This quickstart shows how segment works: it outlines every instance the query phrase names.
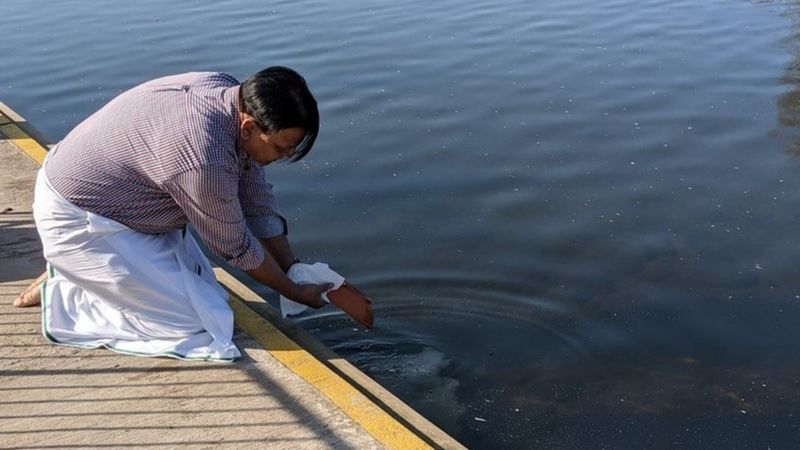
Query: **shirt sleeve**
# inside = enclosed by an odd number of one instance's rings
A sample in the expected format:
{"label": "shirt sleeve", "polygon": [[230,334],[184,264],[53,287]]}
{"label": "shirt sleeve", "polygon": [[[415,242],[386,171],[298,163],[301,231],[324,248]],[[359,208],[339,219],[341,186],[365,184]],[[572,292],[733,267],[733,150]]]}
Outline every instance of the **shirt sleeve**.
{"label": "shirt sleeve", "polygon": [[248,228],[239,198],[238,192],[239,176],[223,167],[209,166],[201,166],[173,176],[164,183],[164,189],[174,198],[209,249],[228,263],[243,270],[249,270],[257,267],[264,261],[265,255],[261,244]]}
{"label": "shirt sleeve", "polygon": [[262,168],[254,164],[250,164],[244,171],[239,181],[239,200],[249,228],[256,238],[269,238],[288,233],[286,221],[279,212],[276,198],[272,190],[273,185],[266,181]]}

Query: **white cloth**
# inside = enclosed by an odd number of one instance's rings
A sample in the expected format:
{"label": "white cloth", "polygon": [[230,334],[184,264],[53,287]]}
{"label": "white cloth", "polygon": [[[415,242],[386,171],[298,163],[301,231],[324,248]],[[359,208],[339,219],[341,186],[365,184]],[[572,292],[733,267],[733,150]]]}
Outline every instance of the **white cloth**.
{"label": "white cloth", "polygon": [[106,347],[112,350],[140,356],[166,356],[184,359],[224,360],[230,361],[239,357],[240,353],[232,341],[233,329],[233,314],[227,303],[227,293],[217,284],[212,268],[191,235],[181,230],[166,234],[152,235],[136,232],[117,222],[81,209],[61,197],[50,185],[42,168],[37,176],[33,213],[48,265],[48,279],[42,287],[42,326],[45,337],[54,343],[89,348]]}
{"label": "white cloth", "polygon": [[[339,289],[344,283],[346,279],[334,271],[326,264],[320,262],[311,265],[302,263],[296,263],[292,265],[287,273],[288,278],[298,284],[316,284],[333,283],[333,287],[328,291]],[[307,306],[293,301],[281,295],[280,300],[281,313],[284,318],[302,313],[308,308]],[[330,302],[325,292],[322,297],[326,302]]]}

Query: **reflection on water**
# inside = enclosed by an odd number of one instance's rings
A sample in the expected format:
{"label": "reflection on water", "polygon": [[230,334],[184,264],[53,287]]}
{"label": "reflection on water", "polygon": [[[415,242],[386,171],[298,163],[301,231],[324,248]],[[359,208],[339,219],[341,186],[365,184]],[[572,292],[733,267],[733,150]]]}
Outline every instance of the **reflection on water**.
{"label": "reflection on water", "polygon": [[[800,30],[800,9],[793,7],[787,7],[783,14],[791,20],[792,24],[791,37],[785,40],[785,44],[793,59],[787,64],[785,73],[781,78],[781,83],[787,85],[790,89],[780,96],[777,101],[779,122],[785,127],[800,128],[800,42],[798,38]],[[787,152],[795,156],[800,156],[800,138],[788,139]]]}
{"label": "reflection on water", "polygon": [[0,53],[10,58],[0,77],[0,97],[56,139],[114,94],[149,77],[191,70],[219,69],[241,76],[276,62],[300,69],[320,99],[323,121],[318,147],[302,165],[269,167],[299,256],[329,263],[375,299],[376,329],[365,332],[330,307],[298,320],[305,327],[461,441],[473,448],[795,448],[800,442],[794,411],[798,411],[800,286],[797,256],[800,252],[800,199],[798,109],[800,100],[798,10],[791,1],[663,0],[444,2],[279,2],[267,7],[226,0],[200,5],[188,1],[117,3],[54,3],[41,0],[4,4]]}
{"label": "reflection on water", "polygon": [[373,377],[379,377],[381,384],[391,390],[412,390],[420,395],[415,408],[424,415],[436,414],[440,419],[439,426],[457,429],[467,408],[459,398],[459,380],[448,375],[452,361],[442,353],[421,340],[409,341],[407,336],[392,336],[392,338],[379,340],[370,338],[362,340],[344,342],[335,346],[334,350]]}

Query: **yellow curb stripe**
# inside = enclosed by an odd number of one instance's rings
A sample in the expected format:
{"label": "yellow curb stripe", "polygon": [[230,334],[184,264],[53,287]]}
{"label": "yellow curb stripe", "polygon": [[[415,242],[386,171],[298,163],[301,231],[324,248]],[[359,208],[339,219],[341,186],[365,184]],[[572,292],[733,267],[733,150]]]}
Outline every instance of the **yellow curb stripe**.
{"label": "yellow curb stripe", "polygon": [[[342,411],[388,449],[431,449],[432,447],[378,406],[353,386],[276,328],[268,321],[247,306],[232,293],[229,297],[229,304],[234,312],[236,325],[265,348],[271,355],[294,373],[317,389]],[[0,112],[0,132],[36,162],[42,164],[48,150],[15,124],[2,122],[8,118]]]}
{"label": "yellow curb stripe", "polygon": [[323,394],[342,411],[357,423],[388,449],[430,449],[431,447],[351,385],[276,328],[272,324],[231,294],[229,303],[234,312],[237,326],[264,347],[272,356]]}
{"label": "yellow curb stripe", "polygon": [[6,136],[9,140],[37,163],[42,164],[47,153],[47,149],[41,145],[34,139],[32,138],[14,123],[4,125],[0,125],[0,133]]}

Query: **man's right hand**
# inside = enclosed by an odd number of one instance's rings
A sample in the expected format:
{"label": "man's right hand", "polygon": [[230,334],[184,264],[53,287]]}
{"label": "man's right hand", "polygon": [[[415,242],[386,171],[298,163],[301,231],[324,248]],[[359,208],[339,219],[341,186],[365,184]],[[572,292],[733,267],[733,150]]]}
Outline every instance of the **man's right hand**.
{"label": "man's right hand", "polygon": [[325,300],[322,298],[322,294],[324,294],[334,286],[332,283],[327,283],[323,284],[305,284],[297,285],[296,293],[290,298],[295,301],[316,309],[320,308],[326,304]]}
{"label": "man's right hand", "polygon": [[299,285],[290,280],[276,262],[272,255],[265,251],[265,259],[259,267],[245,271],[257,281],[269,287],[288,298],[292,300],[308,306],[317,309],[325,305],[327,303],[321,298],[322,294],[333,288],[333,283],[318,284],[307,284]]}

